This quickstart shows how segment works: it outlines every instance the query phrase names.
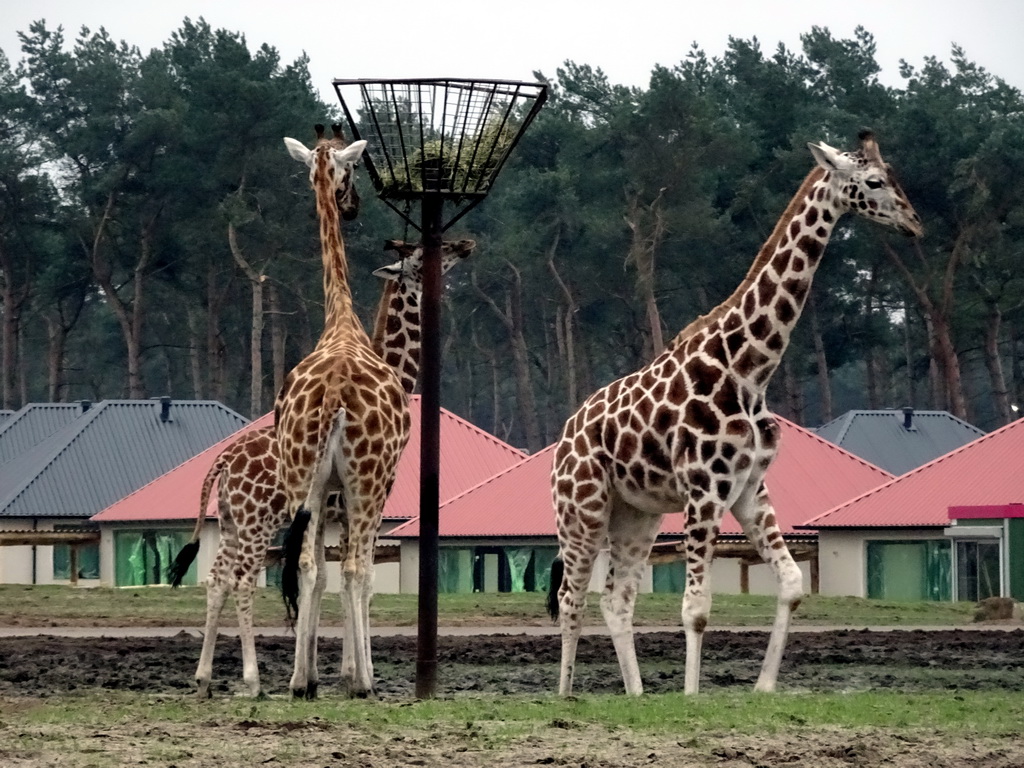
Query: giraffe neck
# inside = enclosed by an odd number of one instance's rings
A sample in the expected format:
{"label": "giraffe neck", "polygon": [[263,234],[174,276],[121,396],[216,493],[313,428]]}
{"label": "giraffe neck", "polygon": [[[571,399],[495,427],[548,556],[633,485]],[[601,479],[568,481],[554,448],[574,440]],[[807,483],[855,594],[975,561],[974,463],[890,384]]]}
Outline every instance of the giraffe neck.
{"label": "giraffe neck", "polygon": [[678,335],[671,346],[673,350],[685,347],[685,342],[703,329],[720,339],[724,357],[733,372],[763,390],[781,361],[795,326],[805,305],[817,267],[836,223],[842,212],[834,199],[827,174],[817,167],[807,177],[785,211],[742,282],[729,298],[707,315],[695,321]]}
{"label": "giraffe neck", "polygon": [[339,212],[334,191],[322,184],[316,191],[316,199],[321,241],[325,311],[325,324],[320,343],[332,340],[339,336],[362,328],[354,311],[353,301],[349,283],[347,259],[341,233]]}
{"label": "giraffe neck", "polygon": [[414,288],[403,287],[399,281],[387,280],[378,307],[372,340],[373,349],[383,360],[395,370],[407,394],[412,394],[417,382],[420,359],[420,307],[421,291]]}

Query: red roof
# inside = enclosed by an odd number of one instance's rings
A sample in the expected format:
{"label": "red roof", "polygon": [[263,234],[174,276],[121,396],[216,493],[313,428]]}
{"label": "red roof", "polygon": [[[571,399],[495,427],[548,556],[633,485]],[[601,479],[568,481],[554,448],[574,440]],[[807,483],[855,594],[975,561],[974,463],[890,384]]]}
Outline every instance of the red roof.
{"label": "red roof", "polygon": [[[210,468],[220,453],[240,435],[251,430],[271,425],[274,417],[272,411],[251,423],[125,497],[90,518],[94,522],[148,521],[159,520],[196,520],[202,484]],[[217,513],[217,496],[215,487],[208,506],[207,515],[216,517]]]}
{"label": "red roof", "polygon": [[[269,413],[97,514],[91,520],[98,522],[196,519],[202,482],[219,453],[241,433],[273,423],[273,413]],[[445,500],[520,461],[526,454],[442,408],[440,414],[440,500]],[[384,518],[404,520],[419,514],[420,396],[410,397],[411,433],[409,442],[399,463],[396,480],[384,511]],[[207,511],[208,516],[217,514],[217,498],[215,487]]]}
{"label": "red roof", "polygon": [[[442,407],[440,414],[439,498],[442,503],[471,487],[521,461],[526,454]],[[399,463],[396,479],[384,511],[384,519],[405,520],[419,515],[419,484],[421,405],[420,395],[410,397],[411,436]]]}
{"label": "red roof", "polygon": [[[777,417],[782,433],[779,454],[769,469],[766,479],[783,533],[810,534],[807,530],[794,530],[797,524],[841,502],[889,480],[892,475],[785,419]],[[556,532],[551,500],[550,477],[554,449],[552,445],[442,504],[439,511],[439,535],[448,537],[555,536]],[[683,533],[683,514],[671,514],[664,517],[661,533],[670,535]],[[419,536],[418,520],[413,520],[389,532],[388,536]],[[722,525],[722,534],[741,534],[741,528],[729,514]]]}
{"label": "red roof", "polygon": [[831,509],[814,519],[807,520],[806,525],[816,528],[905,527],[946,527],[949,523],[949,506],[1003,505],[1024,500],[1024,420],[1017,420],[1002,428],[979,438],[881,486]]}

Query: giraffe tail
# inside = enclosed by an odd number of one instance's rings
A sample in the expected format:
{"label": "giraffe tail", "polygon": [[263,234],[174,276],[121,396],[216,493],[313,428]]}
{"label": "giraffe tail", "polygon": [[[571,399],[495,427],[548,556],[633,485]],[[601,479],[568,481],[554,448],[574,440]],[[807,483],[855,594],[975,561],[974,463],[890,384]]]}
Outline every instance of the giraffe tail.
{"label": "giraffe tail", "polygon": [[559,557],[553,561],[551,568],[549,587],[546,602],[548,612],[553,620],[558,620],[560,612],[559,608],[558,593],[563,580],[564,570],[564,564],[562,559]]}
{"label": "giraffe tail", "polygon": [[198,553],[201,534],[205,523],[206,513],[213,484],[217,480],[227,463],[226,450],[217,458],[205,477],[201,491],[199,511],[195,528],[191,539],[178,553],[168,569],[168,578],[173,589],[180,586],[188,570]]}
{"label": "giraffe tail", "polygon": [[302,550],[304,536],[311,519],[311,512],[303,506],[296,514],[286,533],[282,548],[281,590],[286,610],[286,615],[289,627],[293,627],[298,615],[299,579],[299,561]]}

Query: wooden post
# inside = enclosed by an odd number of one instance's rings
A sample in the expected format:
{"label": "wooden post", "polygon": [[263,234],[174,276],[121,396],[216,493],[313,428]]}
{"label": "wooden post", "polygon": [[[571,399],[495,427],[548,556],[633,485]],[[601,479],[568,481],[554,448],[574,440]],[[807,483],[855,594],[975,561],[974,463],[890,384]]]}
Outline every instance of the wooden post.
{"label": "wooden post", "polygon": [[740,564],[740,586],[741,594],[749,594],[749,567],[748,563],[745,559],[741,559]]}
{"label": "wooden post", "polygon": [[78,582],[79,560],[79,544],[75,543],[70,545],[70,582],[72,586],[77,586]]}

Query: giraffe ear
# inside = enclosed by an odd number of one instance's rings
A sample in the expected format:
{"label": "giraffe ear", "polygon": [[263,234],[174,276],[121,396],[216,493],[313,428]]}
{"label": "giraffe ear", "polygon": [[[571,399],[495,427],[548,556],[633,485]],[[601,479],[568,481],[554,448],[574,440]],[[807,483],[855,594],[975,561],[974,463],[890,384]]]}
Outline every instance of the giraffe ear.
{"label": "giraffe ear", "polygon": [[808,147],[818,164],[827,171],[846,171],[851,169],[852,165],[849,159],[838,150],[822,142],[816,144],[812,143],[808,143]]}
{"label": "giraffe ear", "polygon": [[472,253],[476,246],[475,240],[469,239],[465,239],[458,241],[454,244],[453,249],[460,258],[466,258]]}
{"label": "giraffe ear", "polygon": [[354,164],[358,162],[363,153],[367,144],[366,140],[358,140],[349,145],[336,156],[336,161],[339,165],[349,163]]}
{"label": "giraffe ear", "polygon": [[399,261],[374,270],[372,274],[383,279],[396,281],[400,279],[402,275],[402,261]]}
{"label": "giraffe ear", "polygon": [[312,160],[312,152],[301,142],[292,138],[285,137],[284,142],[288,151],[292,158],[308,166],[311,166]]}

